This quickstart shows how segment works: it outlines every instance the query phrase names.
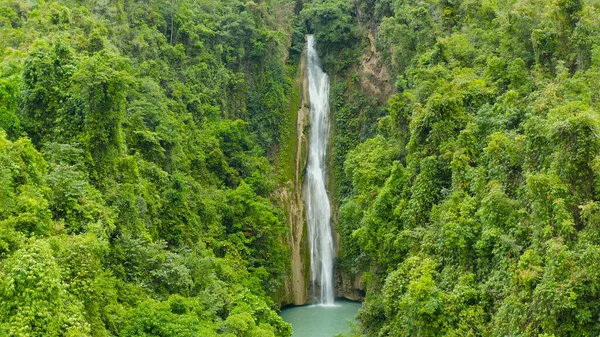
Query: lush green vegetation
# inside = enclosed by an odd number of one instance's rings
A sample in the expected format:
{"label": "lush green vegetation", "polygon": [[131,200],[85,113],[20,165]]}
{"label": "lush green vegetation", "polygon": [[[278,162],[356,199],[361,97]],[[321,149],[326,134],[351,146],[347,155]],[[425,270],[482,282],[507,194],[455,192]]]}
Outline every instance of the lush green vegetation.
{"label": "lush green vegetation", "polygon": [[[48,1],[0,0],[0,336],[289,336],[292,330],[277,314],[276,294],[287,276],[288,252],[282,240],[284,215],[271,198],[278,183],[287,177],[294,140],[292,80],[306,32],[315,33],[326,70],[332,75],[331,105],[335,123],[331,163],[342,245],[338,267],[362,276],[367,293],[356,336],[595,336],[600,334],[600,57],[600,2],[596,0],[272,0]],[[363,52],[371,48],[367,35],[372,34],[382,63],[394,80],[394,93],[388,102],[364,89]]]}
{"label": "lush green vegetation", "polygon": [[[361,274],[367,288],[367,297],[359,317],[361,331],[356,335],[377,336],[594,336],[599,334],[600,244],[598,237],[600,218],[600,2],[592,0],[522,1],[458,0],[368,0],[341,1],[363,30],[354,38],[358,40],[369,31],[377,33],[376,45],[396,78],[396,92],[389,101],[386,114],[372,123],[352,123],[361,116],[376,116],[353,92],[361,88],[352,78],[353,68],[336,74],[341,84],[333,112],[348,119],[337,119],[338,129],[349,129],[351,137],[338,133],[339,142],[351,145],[345,153],[339,149],[342,177],[337,181],[339,197],[342,201],[339,229],[344,244],[340,265]],[[355,146],[351,144],[364,135],[369,137]],[[369,125],[378,131],[369,136]]]}
{"label": "lush green vegetation", "polygon": [[281,238],[284,233],[283,214],[270,199],[276,183],[277,153],[291,136],[290,118],[291,80],[285,65],[291,38],[290,22],[294,4],[288,0],[242,1],[233,0],[109,1],[47,1],[1,0],[0,5],[0,221],[0,336],[289,336],[292,328],[279,317],[275,295],[286,276],[288,254]]}

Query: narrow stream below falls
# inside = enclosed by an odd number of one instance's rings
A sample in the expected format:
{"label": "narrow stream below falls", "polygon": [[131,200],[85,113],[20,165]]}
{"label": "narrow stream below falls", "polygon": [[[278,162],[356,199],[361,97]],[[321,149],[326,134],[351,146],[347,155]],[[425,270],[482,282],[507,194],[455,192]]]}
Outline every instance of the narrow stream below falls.
{"label": "narrow stream below falls", "polygon": [[287,308],[282,310],[281,315],[285,321],[292,324],[293,332],[292,337],[331,337],[349,330],[350,328],[349,322],[354,321],[356,315],[362,304],[358,302],[354,302],[343,300],[337,300],[333,306],[314,305],[300,306]]}

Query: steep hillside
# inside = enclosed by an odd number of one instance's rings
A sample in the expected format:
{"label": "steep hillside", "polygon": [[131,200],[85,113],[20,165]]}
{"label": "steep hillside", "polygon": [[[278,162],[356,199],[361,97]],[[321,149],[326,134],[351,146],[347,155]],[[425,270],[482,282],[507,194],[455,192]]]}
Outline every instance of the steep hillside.
{"label": "steep hillside", "polygon": [[[600,204],[600,129],[600,5],[596,0],[522,1],[337,0],[324,2],[316,1],[305,7],[308,30],[321,31],[330,71],[336,73],[339,90],[333,92],[337,130],[334,154],[337,194],[341,204],[338,227],[343,245],[339,266],[361,276],[367,292],[356,336],[589,336],[599,334],[600,305],[596,298],[600,282],[598,232]],[[360,71],[362,50],[368,50],[369,36],[374,36],[376,49],[395,80],[395,93],[386,104],[374,90],[363,87],[370,75]],[[333,56],[350,55],[350,59]]]}
{"label": "steep hillside", "polygon": [[305,304],[311,291],[302,186],[310,126],[303,59],[306,34],[313,34],[330,83],[331,131],[327,180],[337,238],[337,295],[365,300],[353,336],[424,336],[595,336],[600,334],[600,63],[600,1],[594,0],[264,0],[52,1],[0,0],[0,336],[291,336],[291,328],[277,313],[281,304]]}
{"label": "steep hillside", "polygon": [[282,146],[292,139],[290,108],[293,72],[287,65],[294,2],[285,0],[253,1],[32,1],[8,0],[0,2],[0,246],[0,336],[289,336],[292,328],[277,315],[278,299],[272,298],[282,288],[289,271],[289,250],[283,243],[288,234],[282,210],[274,206],[274,191],[285,167]]}

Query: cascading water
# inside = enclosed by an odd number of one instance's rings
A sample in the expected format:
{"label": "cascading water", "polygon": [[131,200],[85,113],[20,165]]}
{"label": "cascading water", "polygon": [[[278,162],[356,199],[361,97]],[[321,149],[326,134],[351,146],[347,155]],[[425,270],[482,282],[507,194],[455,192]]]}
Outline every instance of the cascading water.
{"label": "cascading water", "polygon": [[329,79],[327,74],[323,72],[316,49],[316,43],[313,35],[307,35],[307,73],[309,90],[311,127],[310,132],[308,158],[306,173],[306,191],[305,196],[307,211],[307,217],[309,241],[309,246],[311,254],[311,277],[313,294],[316,298],[316,289],[320,290],[319,302],[323,305],[334,305],[333,268],[334,248],[330,221],[331,213],[329,200],[325,186],[326,172],[326,153],[329,134]]}

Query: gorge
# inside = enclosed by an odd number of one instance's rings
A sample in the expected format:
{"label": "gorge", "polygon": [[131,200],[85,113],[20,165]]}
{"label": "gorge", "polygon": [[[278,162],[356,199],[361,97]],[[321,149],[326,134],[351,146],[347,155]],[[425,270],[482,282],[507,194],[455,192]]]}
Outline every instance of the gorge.
{"label": "gorge", "polygon": [[282,311],[282,317],[292,325],[293,332],[292,337],[332,336],[345,331],[349,328],[348,321],[353,321],[360,307],[360,303],[345,301],[334,302],[336,293],[334,286],[334,266],[335,250],[333,230],[331,226],[331,209],[326,180],[329,173],[327,167],[327,153],[330,134],[329,87],[329,76],[321,69],[321,62],[318,56],[314,35],[307,35],[305,51],[306,79],[310,104],[308,148],[308,158],[305,173],[304,191],[306,210],[306,222],[310,255],[306,256],[310,261],[310,298],[306,301],[312,305],[287,308]]}
{"label": "gorge", "polygon": [[99,0],[0,0],[0,336],[171,337],[290,337],[293,332],[314,337],[336,333],[326,329],[359,311],[347,337],[503,337],[600,336],[600,0]]}

